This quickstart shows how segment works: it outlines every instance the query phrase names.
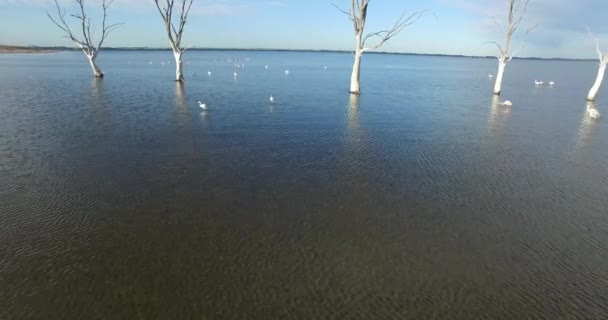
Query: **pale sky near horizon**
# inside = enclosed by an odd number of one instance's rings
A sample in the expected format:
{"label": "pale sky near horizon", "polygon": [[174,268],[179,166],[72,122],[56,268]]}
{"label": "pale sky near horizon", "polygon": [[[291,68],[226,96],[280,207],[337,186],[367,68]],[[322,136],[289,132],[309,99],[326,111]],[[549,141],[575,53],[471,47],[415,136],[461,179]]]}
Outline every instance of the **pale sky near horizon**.
{"label": "pale sky near horizon", "polygon": [[[353,46],[352,25],[344,15],[331,6],[332,0],[194,0],[194,5],[184,39],[184,46],[227,48],[327,49],[332,50],[351,50]],[[506,13],[506,0],[371,0],[366,31],[370,32],[384,29],[395,21],[403,11],[431,10],[433,14],[428,14],[390,41],[380,51],[475,55],[496,55],[496,48],[483,42],[504,40],[504,30],[496,27],[491,17],[504,22]],[[524,21],[526,27],[538,24],[537,28],[530,34],[527,45],[519,56],[582,58],[597,58],[595,44],[585,31],[586,24],[602,39],[604,50],[608,50],[608,21],[605,17],[608,7],[608,0],[531,0],[529,12]],[[51,46],[73,46],[54,25],[46,16],[46,10],[53,10],[53,0],[0,0],[0,44]],[[125,23],[106,41],[105,46],[124,47],[166,47],[167,41],[161,19],[152,0],[116,0],[109,13],[109,21]],[[99,22],[100,0],[86,0],[94,22]],[[348,7],[349,0],[333,0],[342,7]],[[69,9],[74,0],[59,0]],[[514,45],[519,48],[519,40]]]}

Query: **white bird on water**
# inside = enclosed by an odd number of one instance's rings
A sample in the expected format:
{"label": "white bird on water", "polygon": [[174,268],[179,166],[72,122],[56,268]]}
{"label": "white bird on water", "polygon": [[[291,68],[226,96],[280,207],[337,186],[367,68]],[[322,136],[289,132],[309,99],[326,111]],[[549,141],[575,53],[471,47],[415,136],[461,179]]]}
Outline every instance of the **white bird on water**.
{"label": "white bird on water", "polygon": [[238,73],[236,72],[234,72],[233,75],[235,78],[238,77]]}
{"label": "white bird on water", "polygon": [[550,88],[551,86],[552,88],[555,84],[555,82],[551,81],[549,83]]}
{"label": "white bird on water", "polygon": [[488,74],[488,78],[493,78],[494,77],[493,74]]}
{"label": "white bird on water", "polygon": [[265,65],[265,69],[268,69],[270,67],[267,65]]}
{"label": "white bird on water", "polygon": [[289,70],[285,70],[285,75],[289,75],[290,71]]}
{"label": "white bird on water", "polygon": [[210,76],[212,75],[212,72],[210,71],[208,71],[207,75]]}
{"label": "white bird on water", "polygon": [[270,104],[271,103],[275,103],[275,99],[273,95],[271,95],[269,99]]}
{"label": "white bird on water", "polygon": [[512,102],[508,100],[505,101],[500,103],[501,106],[510,107],[512,106]]}
{"label": "white bird on water", "polygon": [[591,106],[592,105],[587,104],[586,109],[587,107],[587,112],[591,118],[596,119],[598,119],[602,116],[601,115],[598,110]]}
{"label": "white bird on water", "polygon": [[536,81],[534,82],[536,86],[541,86],[545,83],[542,81],[534,80]]}
{"label": "white bird on water", "polygon": [[206,110],[207,110],[207,105],[203,103],[200,101],[198,101],[198,104],[201,109]]}

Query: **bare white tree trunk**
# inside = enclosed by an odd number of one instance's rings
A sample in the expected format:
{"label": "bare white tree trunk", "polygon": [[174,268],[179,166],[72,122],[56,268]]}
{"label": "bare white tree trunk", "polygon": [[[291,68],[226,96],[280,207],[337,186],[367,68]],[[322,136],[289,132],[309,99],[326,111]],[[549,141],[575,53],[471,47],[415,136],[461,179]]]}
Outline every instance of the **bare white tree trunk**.
{"label": "bare white tree trunk", "polygon": [[590,91],[587,98],[588,101],[595,101],[596,97],[598,93],[604,78],[606,69],[606,64],[602,63],[601,63],[599,67],[597,76],[595,82]]}
{"label": "bare white tree trunk", "polygon": [[[494,92],[495,95],[500,95],[502,90],[502,84],[504,73],[507,63],[511,61],[518,50],[511,52],[511,45],[513,36],[521,25],[521,23],[527,11],[528,5],[530,0],[507,0],[508,8],[508,13],[506,27],[505,43],[502,45],[496,42],[487,42],[496,45],[499,50],[498,61],[499,61],[498,70],[495,81]],[[520,50],[525,47],[525,40],[528,34],[535,26],[526,31]],[[495,19],[494,21],[498,26],[499,24]]]}
{"label": "bare white tree trunk", "polygon": [[595,101],[595,97],[597,97],[598,90],[599,92],[602,85],[602,81],[604,81],[604,76],[606,73],[606,64],[604,63],[600,63],[600,66],[597,71],[597,77],[595,78],[595,82],[591,88],[590,92],[589,90],[589,95],[587,95],[587,100],[590,101]]}
{"label": "bare white tree trunk", "polygon": [[362,56],[361,33],[355,37],[356,39],[356,49],[354,53],[354,60],[352,72],[351,76],[350,93],[360,94],[360,80],[361,64]]}
{"label": "bare white tree trunk", "polygon": [[494,94],[496,95],[500,95],[502,90],[502,84],[504,73],[507,63],[506,59],[501,58],[499,59],[498,68],[494,89]]}
{"label": "bare white tree trunk", "polygon": [[176,0],[153,0],[163,20],[171,48],[172,48],[174,54],[176,65],[176,81],[180,82],[184,82],[182,56],[186,49],[181,47],[182,40],[185,27],[192,4],[194,0],[178,0],[177,3],[180,8],[179,15],[179,23],[174,25],[174,9],[176,4]]}
{"label": "bare white tree trunk", "polygon": [[94,54],[90,55],[85,53],[87,57],[93,72],[94,76],[97,78],[101,78],[105,75],[104,74],[101,69],[100,69],[96,63],[97,54]]}
{"label": "bare white tree trunk", "polygon": [[[406,27],[417,21],[425,12],[416,12],[406,17],[404,12],[391,29],[370,33],[363,37],[368,9],[369,0],[350,0],[351,5],[349,10],[344,10],[333,4],[337,9],[349,17],[349,19],[353,24],[355,35],[355,46],[353,67],[351,76],[350,93],[355,94],[360,94],[360,78],[362,54],[367,51],[371,51],[379,48],[389,40],[400,32]],[[378,43],[372,46],[366,47],[367,40],[372,38],[378,38]]]}
{"label": "bare white tree trunk", "polygon": [[182,68],[182,54],[183,52],[178,48],[177,48],[173,50],[176,66],[176,81],[180,82],[184,82],[184,78]]}
{"label": "bare white tree trunk", "polygon": [[590,29],[588,27],[587,30],[590,36],[593,37],[596,43],[596,49],[599,59],[599,64],[598,73],[595,81],[588,95],[587,100],[590,101],[595,101],[597,95],[601,86],[603,79],[605,75],[606,67],[608,64],[608,53],[604,53],[601,51],[599,39],[592,34]]}

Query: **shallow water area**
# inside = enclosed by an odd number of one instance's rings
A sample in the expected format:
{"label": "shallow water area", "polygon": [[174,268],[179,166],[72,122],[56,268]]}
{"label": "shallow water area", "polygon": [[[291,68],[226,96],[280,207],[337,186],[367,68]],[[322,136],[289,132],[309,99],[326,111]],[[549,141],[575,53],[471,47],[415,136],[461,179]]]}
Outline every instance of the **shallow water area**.
{"label": "shallow water area", "polygon": [[[0,319],[9,319],[467,319],[600,319],[608,317],[608,123],[605,117],[592,121],[585,113],[585,96],[596,74],[596,62],[513,60],[507,69],[502,98],[514,102],[511,108],[493,106],[492,93],[495,59],[369,54],[364,57],[361,97],[347,94],[352,55],[345,53],[190,51],[185,54],[186,84],[175,84],[172,54],[168,51],[109,51],[100,53],[99,63],[107,75],[103,80],[92,79],[85,58],[78,52],[38,55],[0,55],[0,282]],[[608,115],[608,90],[602,91],[596,108]],[[535,80],[555,81],[555,87],[534,87]],[[198,100],[205,102],[210,110],[200,110]]]}

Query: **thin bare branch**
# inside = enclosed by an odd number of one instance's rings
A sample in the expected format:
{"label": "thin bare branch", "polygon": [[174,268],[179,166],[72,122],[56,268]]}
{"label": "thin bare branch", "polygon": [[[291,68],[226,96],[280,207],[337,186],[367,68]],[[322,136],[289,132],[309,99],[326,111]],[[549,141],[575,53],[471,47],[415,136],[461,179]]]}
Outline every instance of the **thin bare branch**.
{"label": "thin bare branch", "polygon": [[[364,37],[362,42],[363,46],[363,51],[369,51],[374,50],[379,48],[383,45],[393,37],[403,31],[406,27],[411,25],[423,16],[427,11],[418,11],[406,17],[406,12],[404,12],[390,30],[386,30],[375,32],[369,34]],[[380,41],[376,45],[369,47],[365,47],[367,40],[374,37],[380,37]]]}
{"label": "thin bare branch", "polygon": [[491,16],[490,18],[492,19],[494,24],[498,26],[500,26],[500,23],[497,21],[495,16]]}
{"label": "thin bare branch", "polygon": [[[515,22],[511,25],[511,27],[509,31],[511,35],[515,33],[521,24],[521,23],[527,12],[528,7],[529,3],[530,0],[526,0],[523,5],[522,13],[518,16],[520,17],[515,18]],[[518,9],[517,7],[513,13],[514,15],[517,13]],[[522,4],[518,1],[518,5]],[[515,0],[510,0],[513,1]]]}
{"label": "thin bare branch", "polygon": [[85,42],[77,38],[76,37],[71,30],[65,19],[66,12],[61,9],[57,0],[55,0],[55,6],[57,10],[57,19],[53,18],[53,16],[47,11],[47,15],[52,22],[63,31],[66,33],[66,37],[76,43],[82,48],[88,46]]}
{"label": "thin bare branch", "polygon": [[193,0],[181,0],[181,5],[179,5],[179,21],[174,24],[173,17],[175,4],[175,0],[164,0],[164,6],[161,7],[160,0],[153,0],[164,22],[167,35],[172,48],[181,52],[184,50],[181,46],[184,31],[193,2]]}
{"label": "thin bare branch", "polygon": [[86,13],[84,0],[74,0],[78,6],[78,12],[70,15],[70,16],[79,21],[80,32],[82,33],[82,38],[77,38],[72,31],[65,19],[66,13],[59,5],[58,0],[54,0],[57,11],[57,17],[55,18],[49,13],[47,11],[47,15],[52,22],[63,31],[66,33],[67,37],[80,46],[86,54],[91,56],[96,55],[98,51],[107,37],[119,24],[114,24],[106,26],[107,12],[114,0],[102,0],[103,17],[102,26],[102,32],[100,40],[98,44],[95,44],[93,40],[92,23]]}
{"label": "thin bare branch", "polygon": [[331,5],[335,7],[337,10],[346,15],[350,18],[352,18],[352,12],[347,11],[341,8],[334,3],[331,3]]}
{"label": "thin bare branch", "polygon": [[[588,33],[591,38],[594,39],[594,40],[596,44],[596,50],[600,60],[600,62],[603,62],[605,60],[605,56],[602,52],[600,45],[600,43],[599,38],[594,35],[591,31],[588,26],[585,26]],[[608,56],[608,52],[606,55]]]}
{"label": "thin bare branch", "polygon": [[527,40],[528,34],[538,26],[538,24],[536,24],[534,25],[528,29],[524,35],[522,43],[520,47],[511,54],[509,56],[509,61],[511,61],[515,55],[525,48]]}
{"label": "thin bare branch", "polygon": [[354,11],[347,11],[341,8],[335,4],[333,3],[331,3],[337,10],[346,15],[353,24],[353,27],[355,31],[356,32],[358,24],[357,23],[354,13]]}
{"label": "thin bare branch", "polygon": [[[496,45],[500,51],[501,56],[506,58],[510,61],[519,51],[525,48],[528,34],[538,26],[534,25],[525,32],[523,42],[520,48],[512,52],[511,48],[513,37],[521,26],[524,18],[528,11],[530,0],[507,0],[508,8],[506,27],[505,41],[503,45],[501,45],[493,41],[483,43],[488,43]],[[499,25],[499,24],[495,17],[491,17],[495,24]]]}
{"label": "thin bare branch", "polygon": [[504,56],[505,54],[505,53],[502,47],[498,42],[492,41],[487,41],[483,43],[486,44],[492,44],[496,46],[499,50],[501,55]]}

